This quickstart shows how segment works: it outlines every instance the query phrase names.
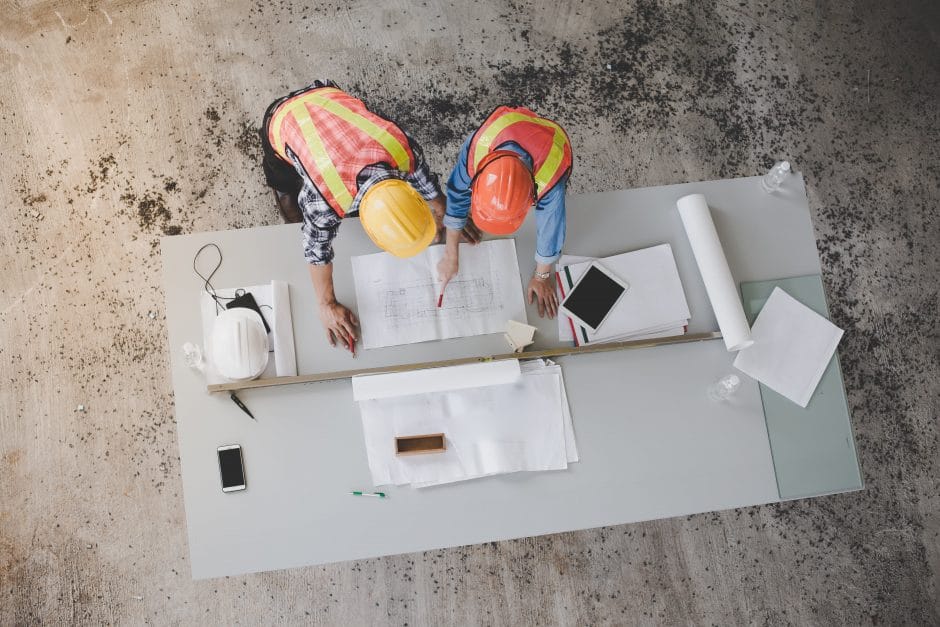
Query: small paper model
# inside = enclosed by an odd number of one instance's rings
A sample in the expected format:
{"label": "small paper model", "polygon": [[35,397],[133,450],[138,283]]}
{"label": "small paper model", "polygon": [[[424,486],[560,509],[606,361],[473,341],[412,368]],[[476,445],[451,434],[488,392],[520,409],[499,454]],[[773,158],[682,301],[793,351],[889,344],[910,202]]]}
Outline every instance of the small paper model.
{"label": "small paper model", "polygon": [[512,350],[516,353],[523,352],[524,348],[532,344],[535,332],[536,332],[536,327],[509,319],[507,323],[506,333],[504,335]]}

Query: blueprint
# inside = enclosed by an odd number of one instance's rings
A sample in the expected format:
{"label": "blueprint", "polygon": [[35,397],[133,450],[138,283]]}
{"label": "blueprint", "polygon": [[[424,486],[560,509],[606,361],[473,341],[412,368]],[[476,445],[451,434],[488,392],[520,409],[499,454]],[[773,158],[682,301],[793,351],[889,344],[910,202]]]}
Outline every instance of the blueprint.
{"label": "blueprint", "polygon": [[438,279],[437,265],[444,253],[444,245],[428,247],[421,255],[404,259],[381,253],[352,257],[352,265],[364,348],[369,349],[427,341],[503,332],[508,319],[527,322],[524,300],[514,241],[510,239],[483,242],[476,245],[460,244],[460,271],[448,284],[440,306],[441,283]]}

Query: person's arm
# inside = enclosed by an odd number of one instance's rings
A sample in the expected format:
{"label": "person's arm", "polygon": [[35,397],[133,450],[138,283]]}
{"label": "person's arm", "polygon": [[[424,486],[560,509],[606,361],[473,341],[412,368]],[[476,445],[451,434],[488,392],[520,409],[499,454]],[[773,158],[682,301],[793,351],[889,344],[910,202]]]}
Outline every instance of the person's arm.
{"label": "person's arm", "polygon": [[312,264],[308,266],[310,275],[317,298],[320,319],[327,333],[330,344],[335,347],[337,339],[355,356],[355,345],[359,323],[358,319],[349,309],[337,302],[334,292],[332,272],[333,268],[332,263],[318,265]]}
{"label": "person's arm", "polygon": [[449,281],[458,273],[459,267],[459,245],[461,237],[461,231],[453,229],[447,228],[446,233],[445,252],[438,264],[438,268],[439,278],[442,282],[441,291],[441,299]]}
{"label": "person's arm", "polygon": [[540,317],[544,317],[547,312],[549,318],[554,318],[557,313],[558,302],[554,284],[552,266],[560,256],[566,236],[566,219],[565,196],[567,177],[561,180],[539,200],[536,209],[537,240],[536,245],[536,270],[528,285],[527,292],[529,303],[537,302]]}
{"label": "person's arm", "polygon": [[444,227],[443,226],[443,219],[445,215],[446,208],[446,204],[443,194],[433,199],[428,201],[430,207],[436,223],[438,232],[433,244],[442,243]]}
{"label": "person's arm", "polygon": [[459,243],[462,234],[472,243],[479,242],[480,232],[473,226],[471,235],[467,233],[467,227],[471,226],[469,219],[471,196],[470,186],[471,180],[467,171],[467,161],[472,134],[465,141],[458,154],[457,161],[451,173],[446,186],[447,206],[442,222],[446,230],[445,253],[438,265],[439,279],[443,282],[442,293],[447,284],[459,271]]}
{"label": "person's arm", "polygon": [[336,347],[337,339],[354,355],[359,323],[356,317],[351,311],[336,300],[333,284],[332,265],[334,254],[332,243],[342,219],[328,204],[313,186],[305,183],[298,198],[298,204],[301,208],[304,219],[302,229],[304,241],[304,253],[309,266],[309,272],[316,296],[319,316],[331,345]]}

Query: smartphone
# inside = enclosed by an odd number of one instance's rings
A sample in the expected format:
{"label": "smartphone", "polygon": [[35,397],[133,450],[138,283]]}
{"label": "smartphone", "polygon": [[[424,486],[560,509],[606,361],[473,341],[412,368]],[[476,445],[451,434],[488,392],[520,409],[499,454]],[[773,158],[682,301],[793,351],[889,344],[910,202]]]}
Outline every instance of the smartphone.
{"label": "smartphone", "polygon": [[629,284],[612,275],[598,263],[594,262],[582,276],[560,305],[560,310],[571,318],[574,322],[595,332],[597,331],[619,300],[629,288]]}
{"label": "smartphone", "polygon": [[224,492],[231,492],[245,489],[246,485],[241,447],[237,444],[219,446],[217,450],[219,461],[222,490]]}

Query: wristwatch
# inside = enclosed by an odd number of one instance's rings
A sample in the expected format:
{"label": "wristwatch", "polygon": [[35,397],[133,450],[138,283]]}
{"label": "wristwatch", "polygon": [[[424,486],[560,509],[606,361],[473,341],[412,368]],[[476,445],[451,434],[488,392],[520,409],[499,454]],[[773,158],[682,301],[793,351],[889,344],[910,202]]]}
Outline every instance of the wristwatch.
{"label": "wristwatch", "polygon": [[534,274],[534,278],[541,280],[546,280],[551,276],[551,272],[541,272],[535,271]]}

